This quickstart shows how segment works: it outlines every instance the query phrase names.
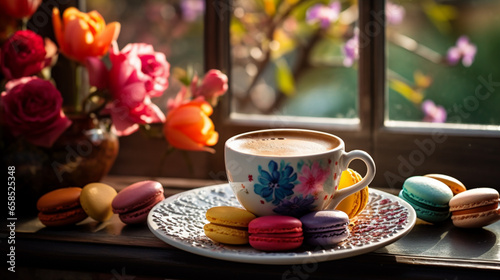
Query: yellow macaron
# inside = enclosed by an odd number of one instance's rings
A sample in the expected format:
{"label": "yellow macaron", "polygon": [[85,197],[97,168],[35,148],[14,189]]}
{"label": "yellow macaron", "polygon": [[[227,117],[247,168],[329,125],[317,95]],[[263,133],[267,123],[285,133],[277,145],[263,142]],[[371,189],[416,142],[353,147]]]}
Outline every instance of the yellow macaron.
{"label": "yellow macaron", "polygon": [[[350,195],[344,199],[340,202],[336,209],[344,212],[348,215],[351,220],[356,218],[363,210],[368,203],[369,191],[368,186],[361,190]],[[361,175],[355,171],[350,168],[342,172],[338,189],[342,189],[351,186],[356,183],[362,180]]]}
{"label": "yellow macaron", "polygon": [[97,221],[102,222],[109,220],[113,216],[112,206],[112,202],[114,198],[117,194],[116,190],[112,187],[106,184],[100,183],[91,183],[84,186],[80,195],[80,203],[87,215]]}
{"label": "yellow macaron", "polygon": [[216,206],[207,210],[206,215],[207,220],[210,222],[204,226],[205,235],[214,241],[226,244],[241,245],[248,243],[248,226],[249,222],[257,217],[255,215],[245,209],[231,206]]}
{"label": "yellow macaron", "polygon": [[452,177],[447,175],[439,174],[426,174],[425,177],[428,177],[440,181],[448,186],[452,191],[453,195],[463,192],[467,190],[464,184],[455,178]]}

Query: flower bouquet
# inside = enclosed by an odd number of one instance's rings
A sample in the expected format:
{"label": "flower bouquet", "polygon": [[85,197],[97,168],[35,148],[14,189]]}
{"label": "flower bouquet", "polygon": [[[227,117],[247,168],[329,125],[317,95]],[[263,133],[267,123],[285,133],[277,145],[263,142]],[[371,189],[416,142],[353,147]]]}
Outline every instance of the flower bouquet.
{"label": "flower bouquet", "polygon": [[[142,43],[130,43],[120,49],[116,41],[120,32],[120,22],[107,23],[97,11],[83,12],[74,7],[70,7],[61,12],[57,7],[52,10],[52,25],[55,42],[25,28],[27,20],[33,14],[41,1],[0,1],[0,6],[30,7],[29,12],[9,12],[13,9],[2,9],[8,16],[22,19],[23,28],[12,30],[1,43],[0,56],[0,71],[3,78],[0,106],[0,116],[2,160],[5,166],[15,166],[17,191],[27,190],[34,200],[52,189],[67,186],[83,186],[88,183],[98,181],[109,171],[117,155],[119,147],[117,137],[130,135],[140,128],[154,124],[163,125],[163,135],[170,147],[185,150],[215,152],[211,147],[218,142],[218,135],[210,118],[219,96],[223,95],[227,89],[227,76],[212,68],[201,80],[196,74],[188,75],[186,71],[175,71],[184,75],[176,75],[184,85],[178,94],[166,104],[166,114],[151,99],[162,96],[169,85],[170,65],[164,54],[154,50],[153,46]],[[51,75],[57,63],[65,63],[64,74],[57,77]]]}

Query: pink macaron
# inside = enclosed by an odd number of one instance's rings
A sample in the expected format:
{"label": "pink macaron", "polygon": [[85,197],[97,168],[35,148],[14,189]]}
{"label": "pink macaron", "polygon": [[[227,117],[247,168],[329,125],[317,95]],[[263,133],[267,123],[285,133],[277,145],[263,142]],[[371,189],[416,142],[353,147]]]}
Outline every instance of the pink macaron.
{"label": "pink macaron", "polygon": [[159,182],[147,180],[149,181],[140,181],[129,186],[120,191],[115,197],[112,202],[112,206],[113,212],[119,214],[119,217],[122,222],[128,224],[137,224],[146,222],[149,211],[158,203],[164,199],[163,188]]}
{"label": "pink macaron", "polygon": [[265,251],[283,251],[295,249],[301,246],[304,238],[302,232],[302,224],[299,219],[289,216],[262,216],[251,221],[248,226],[249,232],[249,242],[252,247],[258,250]]}

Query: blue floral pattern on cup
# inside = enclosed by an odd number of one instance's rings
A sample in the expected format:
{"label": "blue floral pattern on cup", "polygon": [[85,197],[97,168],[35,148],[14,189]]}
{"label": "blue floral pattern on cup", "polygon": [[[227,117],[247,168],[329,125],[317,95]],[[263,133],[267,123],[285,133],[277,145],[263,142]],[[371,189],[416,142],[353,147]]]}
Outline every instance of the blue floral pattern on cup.
{"label": "blue floral pattern on cup", "polygon": [[316,206],[312,204],[316,201],[315,200],[314,196],[308,194],[305,198],[301,195],[288,200],[283,200],[273,211],[278,214],[283,215],[288,215],[296,217],[299,217],[307,213],[312,211]]}
{"label": "blue floral pattern on cup", "polygon": [[273,159],[268,164],[268,171],[264,170],[259,164],[258,169],[259,174],[258,181],[254,186],[254,191],[262,197],[268,202],[272,201],[273,205],[277,205],[280,204],[281,200],[293,194],[293,189],[297,183],[297,174],[289,163],[281,162],[279,166]]}
{"label": "blue floral pattern on cup", "polygon": [[[299,217],[317,207],[316,202],[318,202],[319,194],[324,194],[326,190],[332,188],[332,171],[331,160],[304,161],[298,161],[295,169],[293,165],[282,160],[279,165],[276,161],[272,160],[267,163],[267,170],[259,164],[257,181],[254,185],[254,192],[260,196],[267,202],[271,202],[276,206],[272,211],[278,214],[286,214]],[[254,178],[254,175],[249,174],[247,178]],[[296,192],[302,194],[297,196]],[[321,199],[326,200],[328,196]]]}

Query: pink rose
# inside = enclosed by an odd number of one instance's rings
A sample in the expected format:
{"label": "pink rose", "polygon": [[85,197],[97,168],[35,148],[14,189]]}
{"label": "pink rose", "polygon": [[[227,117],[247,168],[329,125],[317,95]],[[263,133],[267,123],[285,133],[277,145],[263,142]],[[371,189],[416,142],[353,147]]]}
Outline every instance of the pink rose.
{"label": "pink rose", "polygon": [[128,57],[135,56],[140,60],[140,72],[143,76],[141,77],[145,82],[146,89],[150,96],[161,96],[168,87],[168,79],[170,72],[170,64],[168,63],[164,54],[159,52],[154,52],[153,46],[142,43],[132,43],[125,46],[120,53]]}
{"label": "pink rose", "polygon": [[107,70],[102,62],[96,58],[91,58],[87,59],[87,66],[89,70],[89,77],[91,84],[100,88],[109,88],[114,101],[106,107],[112,118],[116,131],[119,136],[126,136],[136,131],[140,124],[145,124],[165,121],[165,116],[161,110],[151,101],[151,97],[161,96],[164,90],[168,87],[169,65],[164,55],[160,53],[154,52],[152,46],[144,44],[129,44],[122,51],[118,51],[117,45],[113,43],[113,48],[109,54],[112,65],[110,70],[105,74]]}
{"label": "pink rose", "polygon": [[45,47],[43,38],[32,31],[28,30],[22,30],[14,33],[2,46],[0,60],[0,69],[8,80],[34,75],[41,71],[43,68],[49,65],[51,61],[51,57],[47,57],[47,53]]}
{"label": "pink rose", "polygon": [[215,69],[210,69],[206,74],[202,81],[201,85],[197,87],[196,84],[197,81],[196,77],[193,81],[195,86],[192,85],[192,89],[194,97],[203,96],[207,100],[212,100],[222,95],[227,91],[228,87],[228,80],[227,76],[220,71]]}
{"label": "pink rose", "polygon": [[6,85],[6,91],[2,93],[1,98],[5,124],[8,126],[12,134],[16,137],[23,137],[29,142],[33,144],[45,147],[51,147],[58,137],[71,125],[71,121],[66,117],[61,108],[63,100],[60,93],[54,85],[48,81],[35,77],[25,77],[20,79],[10,81]]}

